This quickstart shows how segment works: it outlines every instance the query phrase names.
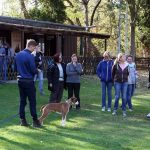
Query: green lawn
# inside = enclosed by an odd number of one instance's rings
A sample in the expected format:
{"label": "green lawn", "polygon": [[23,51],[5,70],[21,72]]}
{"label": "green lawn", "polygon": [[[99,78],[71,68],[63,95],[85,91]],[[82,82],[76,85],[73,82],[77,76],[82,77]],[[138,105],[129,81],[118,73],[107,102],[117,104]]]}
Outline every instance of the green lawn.
{"label": "green lawn", "polygon": [[[123,118],[120,109],[118,116],[115,117],[110,114],[112,113],[105,112],[101,112],[100,102],[101,98],[101,94],[99,80],[94,77],[87,76],[82,79],[81,94],[81,110],[77,111],[74,109],[70,111],[68,116],[66,126],[64,127],[61,126],[61,115],[54,113],[50,114],[48,118],[46,119],[42,128],[38,129],[31,127],[28,128],[19,126],[19,117],[14,115],[18,113],[18,104],[19,98],[18,93],[18,89],[16,84],[6,84],[0,85],[0,150],[101,150],[105,149],[116,150],[150,150],[150,120],[147,120],[145,116],[150,110],[150,92],[145,88],[141,93],[141,90],[137,91],[133,99],[134,111],[132,112],[127,112],[127,118]],[[40,96],[37,91],[37,105],[38,115],[40,115],[39,108],[44,104],[48,102],[49,93],[47,90],[47,85],[45,81],[45,86],[46,96]],[[27,107],[27,120],[31,125],[32,122],[29,111],[28,106]],[[67,97],[67,93],[65,91],[63,100]]]}

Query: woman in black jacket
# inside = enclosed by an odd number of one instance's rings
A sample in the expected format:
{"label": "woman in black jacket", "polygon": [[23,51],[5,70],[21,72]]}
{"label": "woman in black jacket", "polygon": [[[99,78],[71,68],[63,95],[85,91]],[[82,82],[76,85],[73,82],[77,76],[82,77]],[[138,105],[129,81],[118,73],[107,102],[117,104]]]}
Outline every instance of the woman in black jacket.
{"label": "woman in black jacket", "polygon": [[115,93],[115,98],[114,109],[112,114],[115,115],[117,114],[117,112],[120,96],[121,94],[122,101],[122,105],[123,117],[126,117],[126,97],[128,82],[128,77],[129,73],[128,68],[128,63],[126,62],[126,58],[125,54],[121,53],[119,53],[114,63],[114,65],[112,69],[112,76],[114,81]]}
{"label": "woman in black jacket", "polygon": [[52,91],[51,92],[49,99],[49,102],[54,102],[58,103],[60,102],[63,95],[63,90],[66,86],[66,66],[63,62],[62,64],[62,55],[60,53],[56,53],[53,57],[54,62],[50,65],[49,64],[47,72],[48,86],[48,90]]}

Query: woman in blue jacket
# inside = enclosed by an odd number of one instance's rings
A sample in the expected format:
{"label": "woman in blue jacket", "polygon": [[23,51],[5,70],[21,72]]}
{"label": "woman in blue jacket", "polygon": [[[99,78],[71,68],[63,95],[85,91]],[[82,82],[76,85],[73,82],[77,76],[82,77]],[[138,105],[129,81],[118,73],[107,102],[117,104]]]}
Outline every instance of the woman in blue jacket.
{"label": "woman in blue jacket", "polygon": [[109,51],[105,51],[103,55],[104,59],[101,61],[99,63],[97,67],[97,74],[100,80],[101,80],[102,92],[102,111],[105,111],[106,109],[106,89],[107,91],[108,102],[107,111],[110,112],[111,112],[111,108],[112,96],[112,81],[113,83],[112,76],[112,72],[113,60],[111,59]]}

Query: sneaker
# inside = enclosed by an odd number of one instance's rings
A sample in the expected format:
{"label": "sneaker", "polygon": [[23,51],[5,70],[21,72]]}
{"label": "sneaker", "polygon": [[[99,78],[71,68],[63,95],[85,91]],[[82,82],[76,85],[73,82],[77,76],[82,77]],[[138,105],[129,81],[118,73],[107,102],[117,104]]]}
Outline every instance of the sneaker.
{"label": "sneaker", "polygon": [[123,117],[126,117],[127,116],[126,111],[123,111]]}
{"label": "sneaker", "polygon": [[25,126],[25,127],[29,126],[29,125],[26,120],[27,119],[20,119],[20,124],[21,126]]}
{"label": "sneaker", "polygon": [[134,109],[129,109],[130,112],[134,111],[132,110]]}
{"label": "sneaker", "polygon": [[33,125],[32,126],[36,128],[40,128],[41,126],[40,122],[38,121],[40,120],[33,120]]}
{"label": "sneaker", "polygon": [[41,90],[40,95],[44,96],[46,94],[44,93],[46,92],[42,91]]}
{"label": "sneaker", "polygon": [[111,108],[108,108],[107,111],[110,112],[111,112]]}
{"label": "sneaker", "polygon": [[150,120],[150,112],[148,115],[147,113],[147,118],[149,118]]}
{"label": "sneaker", "polygon": [[115,109],[112,114],[113,115],[115,115],[113,116],[117,115],[117,111]]}
{"label": "sneaker", "polygon": [[102,111],[104,112],[105,111],[105,107],[102,107]]}

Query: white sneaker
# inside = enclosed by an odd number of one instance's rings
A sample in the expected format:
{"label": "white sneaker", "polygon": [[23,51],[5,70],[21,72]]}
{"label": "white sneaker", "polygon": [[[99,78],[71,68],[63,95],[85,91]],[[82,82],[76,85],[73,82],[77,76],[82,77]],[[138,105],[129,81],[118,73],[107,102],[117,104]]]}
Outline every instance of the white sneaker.
{"label": "white sneaker", "polygon": [[117,115],[117,111],[115,109],[112,114],[113,115],[115,115],[113,116]]}
{"label": "white sneaker", "polygon": [[134,111],[132,110],[134,109],[129,109],[130,112]]}
{"label": "white sneaker", "polygon": [[150,118],[150,112],[148,115],[147,113],[147,118]]}
{"label": "white sneaker", "polygon": [[111,108],[107,108],[109,109],[106,111],[111,112]]}
{"label": "white sneaker", "polygon": [[102,107],[102,111],[104,112],[105,111],[105,107]]}
{"label": "white sneaker", "polygon": [[126,111],[123,111],[123,117],[126,117],[127,116]]}

